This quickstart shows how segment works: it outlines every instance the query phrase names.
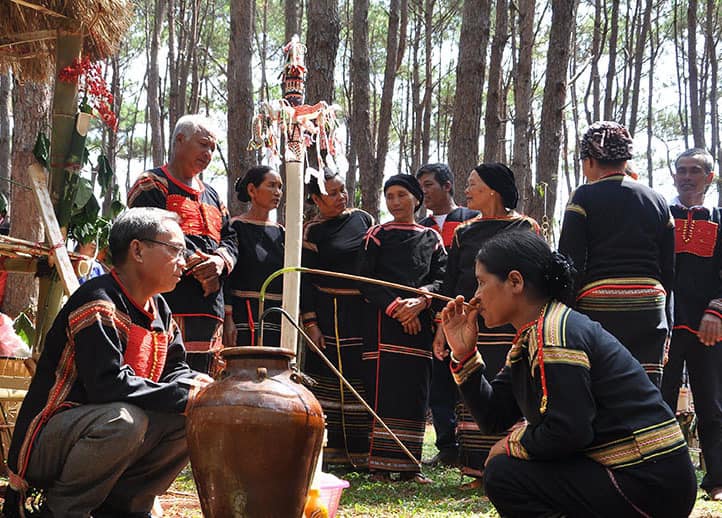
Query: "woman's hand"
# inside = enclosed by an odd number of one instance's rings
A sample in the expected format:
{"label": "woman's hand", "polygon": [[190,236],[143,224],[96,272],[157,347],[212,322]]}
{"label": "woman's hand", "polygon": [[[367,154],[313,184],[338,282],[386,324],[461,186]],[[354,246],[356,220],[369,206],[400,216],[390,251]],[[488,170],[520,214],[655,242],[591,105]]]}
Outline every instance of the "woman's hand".
{"label": "woman's hand", "polygon": [[392,316],[402,324],[402,325],[411,321],[417,317],[426,307],[426,299],[422,297],[414,297],[400,300]]}
{"label": "woman's hand", "polygon": [[309,326],[305,327],[304,326],[304,330],[314,343],[322,350],[326,348],[325,339],[321,330],[318,324],[314,323]]}
{"label": "woman's hand", "polygon": [[402,322],[403,329],[405,333],[411,335],[415,335],[421,332],[421,323],[418,317],[414,317],[414,318],[406,322]]}
{"label": "woman's hand", "polygon": [[446,340],[443,329],[441,325],[439,325],[436,330],[435,336],[432,345],[434,355],[438,360],[443,361],[449,355],[449,351],[446,345]]}
{"label": "woman's hand", "polygon": [[500,455],[507,455],[506,448],[506,443],[509,437],[505,436],[505,437],[496,442],[489,451],[487,458],[483,466],[486,467],[493,457]]}
{"label": "woman's hand", "polygon": [[464,296],[457,296],[455,300],[448,303],[442,312],[441,318],[442,322],[442,326],[446,340],[455,358],[463,358],[467,356],[475,349],[478,335],[478,321],[477,323],[478,312],[476,308],[476,298],[470,301],[469,306],[464,306]]}

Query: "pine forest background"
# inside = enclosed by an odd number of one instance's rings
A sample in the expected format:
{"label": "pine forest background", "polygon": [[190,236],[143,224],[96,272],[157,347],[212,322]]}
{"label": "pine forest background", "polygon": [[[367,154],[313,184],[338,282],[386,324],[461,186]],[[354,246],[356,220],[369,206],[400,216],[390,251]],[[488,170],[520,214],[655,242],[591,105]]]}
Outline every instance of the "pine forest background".
{"label": "pine forest background", "polygon": [[[323,101],[339,104],[346,124],[347,182],[353,203],[378,217],[381,210],[381,188],[385,174],[414,173],[421,163],[447,161],[456,177],[456,200],[463,203],[463,187],[470,169],[481,161],[500,161],[511,165],[523,194],[519,209],[541,222],[549,220],[552,240],[558,231],[560,213],[568,194],[583,181],[577,150],[579,139],[591,121],[603,119],[624,123],[636,139],[633,166],[641,180],[669,195],[671,162],[681,150],[693,146],[707,148],[717,160],[720,156],[719,71],[721,1],[717,0],[383,0],[135,0],[135,20],[118,53],[105,64],[105,76],[114,96],[119,128],[114,134],[98,121],[91,135],[91,155],[102,150],[108,156],[123,195],[140,171],[166,161],[170,129],[182,114],[200,112],[217,121],[222,136],[220,151],[206,175],[224,183],[229,194],[236,179],[263,156],[247,149],[256,103],[281,97],[279,82],[283,46],[296,32],[307,47],[307,104]],[[8,74],[0,75],[0,190],[10,198],[11,236],[41,242],[41,224],[26,174],[38,132],[48,132],[52,93],[49,86],[31,81],[19,82]],[[12,275],[2,310],[14,316],[36,297],[33,285],[22,275]],[[226,199],[232,215],[242,209],[233,195]],[[103,201],[103,214],[110,214],[111,196]],[[92,156],[85,175],[96,175]]]}

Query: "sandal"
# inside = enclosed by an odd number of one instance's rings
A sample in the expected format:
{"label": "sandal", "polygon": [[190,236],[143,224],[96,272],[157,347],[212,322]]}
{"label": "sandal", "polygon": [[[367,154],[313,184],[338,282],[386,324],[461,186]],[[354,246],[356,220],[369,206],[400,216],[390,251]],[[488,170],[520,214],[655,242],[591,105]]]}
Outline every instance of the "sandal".
{"label": "sandal", "polygon": [[465,483],[460,486],[460,490],[466,490],[464,491],[481,489],[483,485],[483,478],[479,477],[475,477],[469,482]]}
{"label": "sandal", "polygon": [[722,501],[722,486],[718,486],[718,487],[713,488],[707,492],[707,493],[709,500],[716,501]]}
{"label": "sandal", "polygon": [[420,472],[404,472],[400,474],[399,481],[409,481],[424,485],[431,484],[433,483],[433,481]]}

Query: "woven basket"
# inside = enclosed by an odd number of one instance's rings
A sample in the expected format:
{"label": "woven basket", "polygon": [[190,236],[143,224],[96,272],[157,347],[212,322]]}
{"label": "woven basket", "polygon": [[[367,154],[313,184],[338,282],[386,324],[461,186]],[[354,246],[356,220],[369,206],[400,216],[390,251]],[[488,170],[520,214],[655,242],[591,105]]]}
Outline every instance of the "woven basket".
{"label": "woven basket", "polygon": [[5,357],[0,357],[0,462],[0,474],[6,474],[6,468],[7,456],[18,412],[24,398],[32,376],[31,370],[27,365],[34,360],[25,358]]}

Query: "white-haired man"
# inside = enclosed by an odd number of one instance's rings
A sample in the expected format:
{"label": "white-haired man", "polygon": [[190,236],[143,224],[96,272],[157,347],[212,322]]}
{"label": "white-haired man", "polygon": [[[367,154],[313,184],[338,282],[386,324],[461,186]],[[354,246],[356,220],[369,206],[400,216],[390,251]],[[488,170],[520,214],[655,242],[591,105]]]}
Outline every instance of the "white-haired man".
{"label": "white-haired man", "polygon": [[198,177],[208,167],[217,144],[217,138],[211,121],[201,115],[185,115],[178,120],[172,135],[170,157],[167,164],[142,173],[128,193],[128,207],[144,206],[161,208],[177,213],[186,239],[186,247],[195,254],[189,261],[189,269],[172,292],[164,295],[181,330],[188,355],[188,362],[194,369],[212,374],[217,374],[216,354],[222,347],[222,326],[224,318],[224,301],[221,286],[223,278],[234,269],[237,254],[235,234],[228,224],[228,213],[217,192]]}

